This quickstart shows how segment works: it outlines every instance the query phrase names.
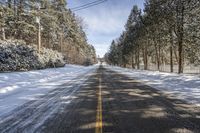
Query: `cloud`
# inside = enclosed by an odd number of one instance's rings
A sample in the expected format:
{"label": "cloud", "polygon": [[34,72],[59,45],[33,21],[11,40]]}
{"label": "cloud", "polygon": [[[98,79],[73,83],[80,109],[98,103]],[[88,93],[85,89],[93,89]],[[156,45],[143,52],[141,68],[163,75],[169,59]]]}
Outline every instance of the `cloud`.
{"label": "cloud", "polygon": [[[143,0],[108,0],[108,2],[106,2],[100,5],[89,8],[85,10],[82,10],[75,13],[79,15],[78,16],[82,17],[87,26],[86,33],[88,36],[88,42],[94,46],[98,55],[103,56],[108,49],[112,40],[117,38],[122,32],[124,30],[124,26],[127,20],[129,14],[133,5],[135,4],[139,4],[141,8],[141,6],[143,2]],[[81,0],[69,0],[68,2],[70,7],[74,7],[79,6],[84,4],[86,3]],[[92,2],[93,0],[85,2]]]}
{"label": "cloud", "polygon": [[108,51],[110,43],[109,44],[105,43],[100,43],[102,44],[96,44],[95,47],[96,52],[98,56],[103,57],[106,52]]}
{"label": "cloud", "polygon": [[124,14],[123,12],[116,11],[118,12],[108,12],[104,10],[102,12],[101,10],[98,14],[94,14],[92,13],[87,15],[87,19],[85,16],[84,18],[85,21],[88,26],[88,32],[95,33],[99,33],[103,35],[109,34],[108,35],[117,33],[118,32],[123,28],[124,24],[124,19],[126,18],[121,18],[125,15]]}

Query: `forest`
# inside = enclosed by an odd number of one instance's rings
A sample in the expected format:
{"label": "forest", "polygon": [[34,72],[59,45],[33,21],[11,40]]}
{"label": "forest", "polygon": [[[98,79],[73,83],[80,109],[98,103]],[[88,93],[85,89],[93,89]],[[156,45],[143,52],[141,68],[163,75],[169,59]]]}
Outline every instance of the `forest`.
{"label": "forest", "polygon": [[[85,26],[83,19],[79,17],[67,7],[67,1],[63,0],[0,0],[0,51],[1,49],[0,58],[0,71],[5,71],[10,70],[37,69],[49,67],[62,66],[66,63],[86,65],[92,64],[96,62],[96,55],[94,47],[90,44],[88,44],[86,34],[84,30]],[[36,64],[33,63],[34,60]]]}
{"label": "forest", "polygon": [[131,12],[125,25],[125,29],[119,37],[119,38],[113,40],[109,50],[105,56],[106,61],[110,64],[120,66],[132,68],[136,69],[153,70],[182,73],[184,72],[191,73],[200,73],[200,0],[146,0],[144,6],[143,10],[139,9],[137,6],[133,6]]}

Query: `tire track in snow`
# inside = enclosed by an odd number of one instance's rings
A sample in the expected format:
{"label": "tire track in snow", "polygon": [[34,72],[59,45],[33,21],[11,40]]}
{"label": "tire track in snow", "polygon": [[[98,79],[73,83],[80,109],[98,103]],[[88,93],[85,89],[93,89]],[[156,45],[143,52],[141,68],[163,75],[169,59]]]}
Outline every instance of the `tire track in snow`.
{"label": "tire track in snow", "polygon": [[[69,82],[58,87],[58,89],[55,89],[51,91],[46,95],[41,97],[38,97],[39,99],[31,101],[18,108],[13,111],[14,113],[4,117],[0,122],[0,129],[1,133],[14,132],[33,132],[39,128],[46,120],[58,111],[61,106],[63,106],[62,102],[64,101],[66,103],[70,103],[71,100],[73,100],[72,96],[79,88],[84,81],[89,77],[92,72],[92,71],[88,74],[84,74],[77,78],[75,78]],[[63,101],[62,97],[66,97]],[[64,105],[67,106],[67,104]]]}

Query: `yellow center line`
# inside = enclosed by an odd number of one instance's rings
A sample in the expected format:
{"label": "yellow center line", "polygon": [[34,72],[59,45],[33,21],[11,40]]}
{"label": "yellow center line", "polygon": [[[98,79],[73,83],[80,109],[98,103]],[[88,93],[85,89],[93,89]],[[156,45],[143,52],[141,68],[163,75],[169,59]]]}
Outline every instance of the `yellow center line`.
{"label": "yellow center line", "polygon": [[102,88],[101,83],[102,81],[100,76],[99,78],[99,83],[98,98],[97,112],[96,117],[96,124],[95,133],[102,133],[103,122],[102,121]]}

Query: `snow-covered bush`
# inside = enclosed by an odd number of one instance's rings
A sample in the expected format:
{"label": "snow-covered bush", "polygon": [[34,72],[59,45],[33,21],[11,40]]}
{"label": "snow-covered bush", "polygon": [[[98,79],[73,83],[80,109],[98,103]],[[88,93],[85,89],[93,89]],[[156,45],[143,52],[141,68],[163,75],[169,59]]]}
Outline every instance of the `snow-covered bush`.
{"label": "snow-covered bush", "polygon": [[60,53],[59,52],[44,48],[42,48],[40,55],[37,51],[36,46],[33,46],[27,45],[22,41],[13,41],[8,40],[10,41],[0,41],[0,71],[22,71],[36,69],[41,69],[53,67],[61,67],[65,65],[65,63],[63,59],[63,55]]}

